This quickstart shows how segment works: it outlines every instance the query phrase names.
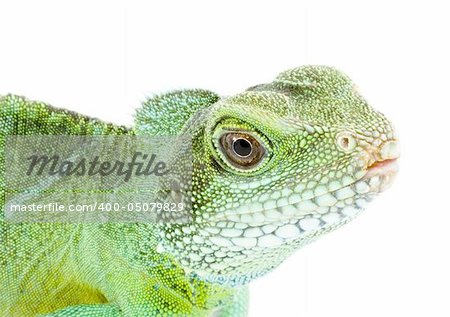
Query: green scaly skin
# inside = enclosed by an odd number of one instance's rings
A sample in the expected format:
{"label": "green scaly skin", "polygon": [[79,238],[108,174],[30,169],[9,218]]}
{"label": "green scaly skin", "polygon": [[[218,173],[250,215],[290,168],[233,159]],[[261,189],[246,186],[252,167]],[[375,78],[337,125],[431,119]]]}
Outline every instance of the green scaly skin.
{"label": "green scaly skin", "polygon": [[[283,72],[271,83],[256,86],[226,99],[206,90],[183,90],[160,95],[146,101],[137,113],[135,126],[131,130],[11,95],[0,97],[0,146],[5,149],[5,136],[28,134],[85,135],[173,135],[188,134],[192,136],[193,156],[192,197],[193,221],[186,224],[128,224],[10,223],[0,219],[0,316],[84,316],[88,317],[125,316],[245,316],[247,312],[248,282],[270,271],[298,248],[354,218],[369,200],[386,188],[395,172],[389,163],[397,158],[396,137],[388,120],[380,113],[372,109],[355,89],[349,78],[332,68],[321,66],[305,66]],[[230,163],[219,142],[220,136],[231,131],[248,134],[258,140],[265,154],[261,162],[251,169],[244,169]],[[0,161],[2,173],[6,168],[3,155]],[[5,187],[3,178],[0,189],[3,198]]]}

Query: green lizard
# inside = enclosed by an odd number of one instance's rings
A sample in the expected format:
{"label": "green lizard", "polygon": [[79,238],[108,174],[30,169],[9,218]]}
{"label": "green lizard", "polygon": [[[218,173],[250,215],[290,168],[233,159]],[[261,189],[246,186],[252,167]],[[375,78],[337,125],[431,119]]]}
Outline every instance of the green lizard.
{"label": "green lizard", "polygon": [[[272,83],[258,85],[234,96],[223,98],[212,92],[203,90],[181,90],[149,98],[137,112],[134,128],[120,127],[9,94],[0,98],[0,145],[4,150],[6,135],[40,134],[61,135],[174,135],[189,134],[192,138],[193,155],[192,200],[193,220],[188,223],[106,223],[102,224],[38,223],[12,223],[0,219],[0,316],[84,316],[88,317],[113,316],[245,316],[247,312],[249,282],[273,269],[298,248],[354,218],[370,200],[389,185],[396,172],[395,162],[398,156],[397,141],[391,124],[382,114],[372,109],[360,95],[348,77],[332,68],[323,66],[305,66],[281,72]],[[0,162],[2,173],[6,168],[3,155]],[[5,184],[2,179],[1,191],[4,198]]]}

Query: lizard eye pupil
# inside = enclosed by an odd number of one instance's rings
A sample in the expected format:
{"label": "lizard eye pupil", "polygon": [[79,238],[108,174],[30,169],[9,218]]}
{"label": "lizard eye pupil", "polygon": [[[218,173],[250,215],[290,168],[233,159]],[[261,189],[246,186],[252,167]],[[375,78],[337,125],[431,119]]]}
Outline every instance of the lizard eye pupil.
{"label": "lizard eye pupil", "polygon": [[239,138],[239,139],[234,140],[233,145],[233,149],[235,153],[239,156],[244,157],[248,157],[252,152],[252,147],[251,143],[247,140],[243,138]]}
{"label": "lizard eye pupil", "polygon": [[266,153],[266,149],[257,138],[245,132],[237,132],[231,131],[220,136],[220,148],[228,162],[233,166],[240,169],[251,169],[259,164],[262,160]]}

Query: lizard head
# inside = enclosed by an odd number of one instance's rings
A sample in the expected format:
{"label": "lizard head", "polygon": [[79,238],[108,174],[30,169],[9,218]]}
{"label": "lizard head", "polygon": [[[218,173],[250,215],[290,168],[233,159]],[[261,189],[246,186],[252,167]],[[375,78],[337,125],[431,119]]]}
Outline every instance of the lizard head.
{"label": "lizard head", "polygon": [[244,283],[267,272],[279,264],[296,249],[351,220],[379,193],[387,188],[396,172],[396,160],[398,156],[397,140],[391,124],[384,115],[372,109],[360,95],[348,77],[332,68],[320,66],[306,66],[282,72],[272,83],[255,86],[240,94],[220,100],[212,105],[194,122],[193,144],[194,166],[192,195],[193,223],[166,226],[165,235],[173,252],[183,265],[210,280],[227,283]]}

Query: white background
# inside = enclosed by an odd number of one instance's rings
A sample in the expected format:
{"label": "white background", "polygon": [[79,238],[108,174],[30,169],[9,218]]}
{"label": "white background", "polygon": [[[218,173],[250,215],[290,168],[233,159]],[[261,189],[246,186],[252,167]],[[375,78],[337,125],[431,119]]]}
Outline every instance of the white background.
{"label": "white background", "polygon": [[237,93],[252,85],[270,81],[282,70],[304,64],[323,64],[336,66],[352,77],[371,104],[383,112],[395,123],[402,141],[401,172],[393,188],[370,205],[365,213],[352,223],[299,251],[272,273],[251,284],[250,316],[449,316],[450,275],[449,244],[450,240],[449,145],[450,124],[449,109],[450,87],[449,10],[443,1],[374,1],[370,4],[362,1],[297,2],[291,1],[163,1],[152,4],[148,1],[77,1],[40,1],[0,1],[0,94],[14,93],[117,123],[132,124],[134,110],[146,96],[178,88],[205,87],[224,95]]}

